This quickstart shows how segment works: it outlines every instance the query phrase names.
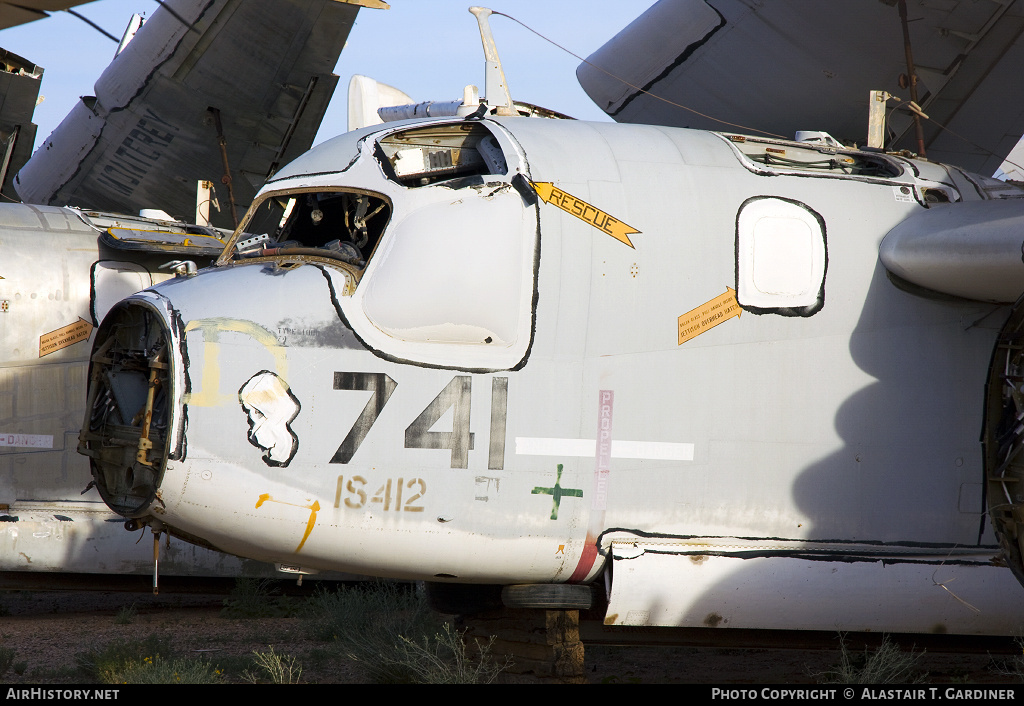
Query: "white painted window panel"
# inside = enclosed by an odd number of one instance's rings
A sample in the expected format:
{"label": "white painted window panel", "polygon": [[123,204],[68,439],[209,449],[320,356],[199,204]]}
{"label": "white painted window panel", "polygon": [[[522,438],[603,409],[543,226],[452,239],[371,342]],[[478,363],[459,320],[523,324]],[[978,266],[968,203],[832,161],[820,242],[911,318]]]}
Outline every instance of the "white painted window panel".
{"label": "white painted window panel", "polygon": [[763,309],[788,309],[813,306],[817,303],[824,284],[826,264],[826,242],[822,224],[808,208],[786,200],[767,197],[749,201],[742,207],[737,220],[737,299],[742,306]]}
{"label": "white painted window panel", "polygon": [[394,227],[389,245],[368,282],[363,303],[365,314],[378,329],[395,338],[408,341],[462,343],[502,346],[512,346],[517,338],[521,305],[524,261],[523,244],[523,208],[516,192],[483,199],[469,188],[462,192],[452,190],[452,199],[417,210]]}

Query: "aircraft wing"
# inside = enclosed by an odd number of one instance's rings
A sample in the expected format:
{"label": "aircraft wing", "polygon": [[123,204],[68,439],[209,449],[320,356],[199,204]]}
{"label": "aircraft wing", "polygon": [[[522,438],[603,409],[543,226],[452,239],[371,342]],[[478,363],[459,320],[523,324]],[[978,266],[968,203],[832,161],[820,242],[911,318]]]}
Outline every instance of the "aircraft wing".
{"label": "aircraft wing", "polygon": [[64,10],[74,6],[88,3],[93,0],[80,0],[76,2],[71,2],[59,0],[19,0],[15,2],[0,2],[0,30],[48,17],[49,12]]}
{"label": "aircraft wing", "polygon": [[[906,47],[897,0],[772,0],[661,0],[581,64],[576,72],[581,84],[597,105],[618,121],[741,132],[764,131],[790,138],[799,130],[822,130],[842,140],[866,144],[869,91],[882,89],[908,102],[911,93],[900,85],[900,75],[907,73]],[[924,121],[924,141],[929,160],[953,163],[976,173],[993,174],[1024,132],[1024,40],[1024,0],[979,3],[972,0],[907,0],[909,43],[918,78],[918,102],[931,120]],[[910,113],[893,110],[888,121],[893,135],[886,147],[919,151]]]}
{"label": "aircraft wing", "polygon": [[24,202],[71,206],[130,213],[146,208],[160,209],[190,222],[195,217],[197,181],[214,181],[221,211],[210,215],[215,225],[233,227],[231,201],[224,177],[229,166],[234,199],[239,215],[268,175],[309,148],[338,80],[332,72],[360,7],[388,7],[378,0],[170,0],[161,6],[95,82],[95,97],[84,97],[18,174],[15,187]]}

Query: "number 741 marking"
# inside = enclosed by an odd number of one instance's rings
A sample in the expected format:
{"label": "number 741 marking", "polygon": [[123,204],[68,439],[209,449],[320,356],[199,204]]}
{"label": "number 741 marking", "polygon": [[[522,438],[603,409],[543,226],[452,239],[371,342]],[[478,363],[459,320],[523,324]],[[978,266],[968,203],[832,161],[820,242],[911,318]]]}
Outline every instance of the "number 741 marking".
{"label": "number 741 marking", "polygon": [[[405,448],[450,449],[452,468],[468,468],[468,452],[474,448],[474,435],[470,430],[472,376],[455,376],[447,385],[405,430]],[[344,464],[351,460],[397,387],[397,383],[385,373],[364,373],[334,372],[334,390],[367,390],[373,393],[334,455],[330,462]],[[492,380],[488,465],[490,470],[502,470],[504,460],[506,427],[508,378],[495,376]],[[429,430],[449,409],[453,410],[452,430],[439,432]]]}

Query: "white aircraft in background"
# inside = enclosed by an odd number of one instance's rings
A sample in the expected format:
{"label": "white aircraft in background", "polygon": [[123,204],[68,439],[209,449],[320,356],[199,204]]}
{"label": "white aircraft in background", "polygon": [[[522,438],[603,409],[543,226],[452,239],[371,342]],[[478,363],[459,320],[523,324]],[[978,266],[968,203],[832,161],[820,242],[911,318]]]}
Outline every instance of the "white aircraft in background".
{"label": "white aircraft in background", "polygon": [[[84,409],[89,345],[95,328],[111,306],[126,295],[168,278],[179,259],[206,264],[219,255],[230,232],[215,225],[234,225],[230,206],[247,207],[260,183],[280,165],[308,150],[339,77],[331,74],[360,7],[387,7],[377,0],[167,0],[140,29],[132,25],[114,60],[96,83],[96,95],[84,98],[18,173],[15,186],[26,203],[0,203],[0,571],[12,582],[45,572],[108,573],[151,573],[154,552],[121,529],[124,520],[109,511],[89,486],[89,462],[74,451]],[[163,552],[163,574],[236,576],[242,573],[274,574],[271,568],[179,542]],[[22,60],[18,72],[0,73],[6,84],[33,80],[36,94],[41,70]],[[0,25],[21,9],[0,6]],[[30,125],[31,111],[7,132]],[[221,213],[211,207],[211,199],[220,201]],[[197,199],[197,183],[207,185]],[[8,128],[0,114],[0,133]]]}
{"label": "white aircraft in background", "polygon": [[[1023,190],[963,169],[888,151],[723,132],[524,118],[513,108],[488,31],[483,31],[488,75],[485,103],[465,101],[448,116],[365,127],[322,144],[269,178],[214,266],[146,289],[114,306],[96,333],[80,451],[89,456],[99,492],[114,511],[154,530],[305,573],[333,570],[425,581],[436,599],[455,589],[454,610],[476,603],[602,609],[608,625],[1010,634],[1024,623],[1016,517],[1021,503],[1021,323]],[[249,236],[257,219],[277,221],[265,236]]]}

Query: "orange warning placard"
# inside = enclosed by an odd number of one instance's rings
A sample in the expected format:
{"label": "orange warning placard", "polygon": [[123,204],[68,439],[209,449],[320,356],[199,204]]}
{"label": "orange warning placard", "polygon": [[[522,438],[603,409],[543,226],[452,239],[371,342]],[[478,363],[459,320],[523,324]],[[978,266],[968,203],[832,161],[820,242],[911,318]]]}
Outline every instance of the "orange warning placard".
{"label": "orange warning placard", "polygon": [[91,323],[79,317],[78,321],[46,334],[41,335],[39,341],[39,358],[47,355],[89,338],[94,327]]}
{"label": "orange warning placard", "polygon": [[734,289],[727,287],[727,291],[723,294],[690,311],[683,315],[678,317],[678,344],[680,345],[733,317],[739,318],[742,311],[736,299],[736,294]]}

